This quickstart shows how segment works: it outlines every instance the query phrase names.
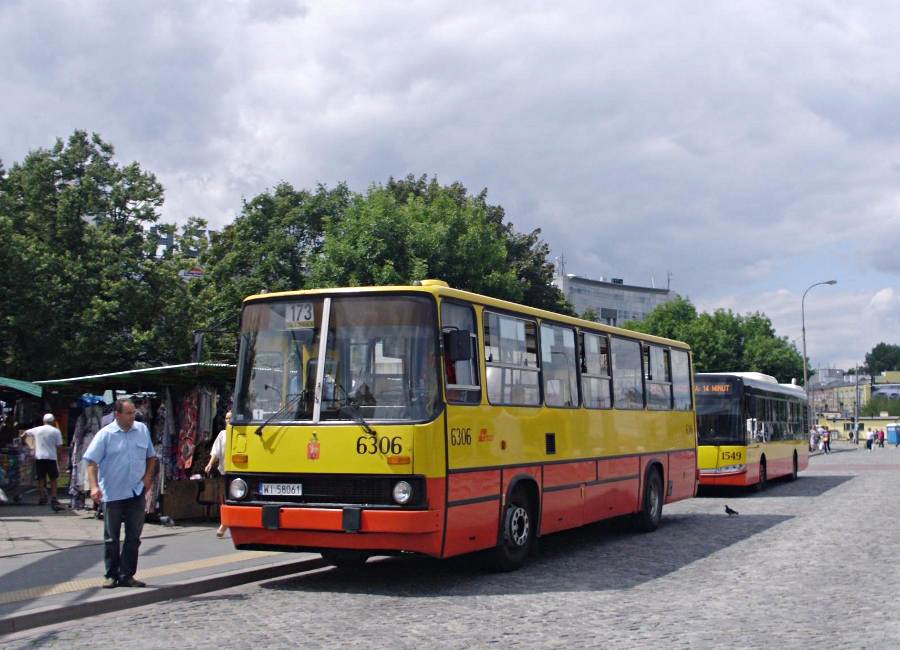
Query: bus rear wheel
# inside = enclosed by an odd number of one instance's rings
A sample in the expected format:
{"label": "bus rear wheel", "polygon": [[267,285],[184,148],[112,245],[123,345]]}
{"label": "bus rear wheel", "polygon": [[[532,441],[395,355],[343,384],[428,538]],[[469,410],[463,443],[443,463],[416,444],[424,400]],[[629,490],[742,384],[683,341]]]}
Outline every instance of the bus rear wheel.
{"label": "bus rear wheel", "polygon": [[754,487],[755,491],[760,492],[766,489],[767,485],[767,470],[765,458],[760,461],[759,478],[757,482]]}
{"label": "bus rear wheel", "polygon": [[535,508],[525,490],[515,489],[503,514],[501,525],[500,538],[494,550],[491,565],[495,570],[506,572],[516,570],[524,564],[533,546],[536,532]]}
{"label": "bus rear wheel", "polygon": [[664,499],[662,485],[662,479],[658,470],[654,468],[649,470],[644,488],[644,496],[641,509],[634,517],[634,527],[641,532],[651,532],[657,529],[660,524]]}
{"label": "bus rear wheel", "polygon": [[789,481],[793,481],[797,480],[798,476],[798,457],[796,452],[794,452],[793,457],[792,472],[789,476]]}
{"label": "bus rear wheel", "polygon": [[340,549],[333,549],[331,550],[325,550],[321,551],[321,556],[327,563],[331,564],[340,569],[356,569],[361,567],[367,562],[369,555],[361,551]]}

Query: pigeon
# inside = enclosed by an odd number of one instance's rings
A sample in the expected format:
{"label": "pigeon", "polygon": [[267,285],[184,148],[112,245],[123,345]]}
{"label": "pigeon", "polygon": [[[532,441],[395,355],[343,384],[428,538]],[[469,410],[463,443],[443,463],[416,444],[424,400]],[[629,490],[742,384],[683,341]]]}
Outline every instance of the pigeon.
{"label": "pigeon", "polygon": [[725,507],[725,511],[728,516],[735,516],[739,514],[738,511],[735,510],[731,508],[726,504]]}

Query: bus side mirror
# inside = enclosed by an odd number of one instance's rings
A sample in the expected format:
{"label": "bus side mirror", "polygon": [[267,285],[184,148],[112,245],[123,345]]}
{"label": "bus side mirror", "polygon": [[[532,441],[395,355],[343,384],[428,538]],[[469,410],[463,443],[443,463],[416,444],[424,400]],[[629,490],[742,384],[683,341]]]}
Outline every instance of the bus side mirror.
{"label": "bus side mirror", "polygon": [[466,361],[472,359],[471,333],[467,330],[451,330],[444,333],[444,347],[447,358],[451,361]]}

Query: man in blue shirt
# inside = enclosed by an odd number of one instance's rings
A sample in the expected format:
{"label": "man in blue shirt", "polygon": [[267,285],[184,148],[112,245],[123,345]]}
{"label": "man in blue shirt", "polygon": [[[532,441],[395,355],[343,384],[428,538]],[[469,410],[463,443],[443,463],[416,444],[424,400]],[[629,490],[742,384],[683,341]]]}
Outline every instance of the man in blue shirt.
{"label": "man in blue shirt", "polygon": [[[88,463],[87,471],[92,499],[105,503],[104,529],[106,578],[102,587],[109,588],[119,586],[142,587],[146,584],[135,579],[140,541],[144,521],[145,505],[144,493],[151,485],[156,463],[156,454],[147,428],[142,422],[135,422],[136,405],[129,399],[118,399],[115,403],[115,420],[96,433],[83,457]],[[125,527],[125,538],[121,550],[119,542],[122,523]]]}

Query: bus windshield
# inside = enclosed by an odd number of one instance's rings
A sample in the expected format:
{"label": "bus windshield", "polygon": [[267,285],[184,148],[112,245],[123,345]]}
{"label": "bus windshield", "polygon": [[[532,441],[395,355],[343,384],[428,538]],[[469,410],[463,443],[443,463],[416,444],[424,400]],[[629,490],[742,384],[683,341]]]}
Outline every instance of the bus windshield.
{"label": "bus windshield", "polygon": [[[370,420],[421,421],[432,419],[440,410],[437,318],[434,302],[430,297],[384,294],[375,296],[335,297],[328,302],[321,296],[302,296],[248,304],[243,311],[238,376],[235,394],[234,423],[268,420],[275,422],[314,420],[318,364],[324,362],[319,420],[366,421]],[[324,355],[320,354],[323,333],[322,326],[327,320],[327,338]]]}
{"label": "bus windshield", "polygon": [[714,382],[697,382],[695,386],[699,444],[724,444],[728,443],[745,444],[744,428],[741,413],[741,396],[738,384],[725,380]]}

